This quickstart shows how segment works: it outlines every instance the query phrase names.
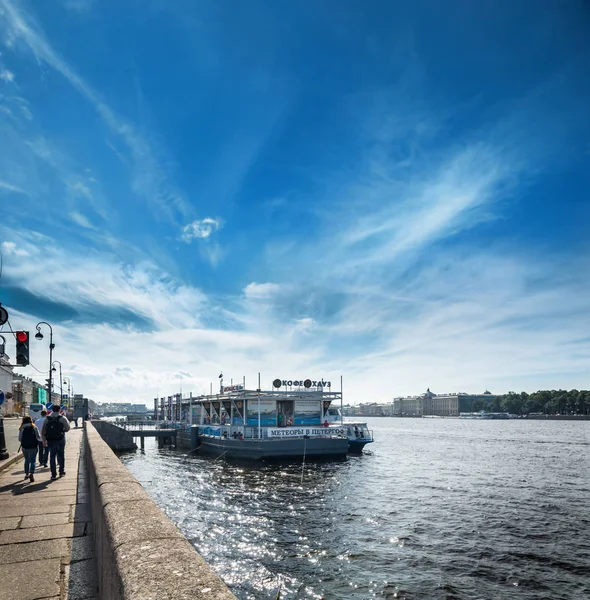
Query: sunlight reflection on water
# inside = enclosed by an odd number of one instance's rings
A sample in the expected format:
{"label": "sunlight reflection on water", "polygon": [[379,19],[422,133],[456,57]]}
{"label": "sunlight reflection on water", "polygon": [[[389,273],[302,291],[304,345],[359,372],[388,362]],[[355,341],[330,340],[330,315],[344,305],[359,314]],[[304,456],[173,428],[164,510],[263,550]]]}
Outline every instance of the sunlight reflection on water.
{"label": "sunlight reflection on water", "polygon": [[590,481],[586,447],[590,440],[590,422],[490,421],[372,419],[376,442],[361,457],[351,457],[345,462],[307,464],[302,485],[300,463],[254,467],[217,462],[171,450],[158,450],[155,443],[146,442],[145,454],[126,455],[121,459],[240,599],[274,599],[280,586],[282,599],[318,598],[355,600],[369,598],[443,599],[506,598],[590,598],[590,522],[585,506]]}

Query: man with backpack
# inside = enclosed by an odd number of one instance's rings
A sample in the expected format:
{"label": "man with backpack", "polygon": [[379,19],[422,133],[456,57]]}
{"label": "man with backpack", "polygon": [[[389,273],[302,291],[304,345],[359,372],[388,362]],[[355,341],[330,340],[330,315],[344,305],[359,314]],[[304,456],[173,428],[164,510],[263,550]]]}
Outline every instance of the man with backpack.
{"label": "man with backpack", "polygon": [[49,452],[51,475],[52,480],[57,479],[56,459],[59,466],[59,476],[65,476],[65,433],[70,430],[70,426],[69,422],[65,416],[60,415],[60,405],[57,403],[52,406],[52,411],[47,417],[44,422],[41,434],[44,445],[49,448]]}

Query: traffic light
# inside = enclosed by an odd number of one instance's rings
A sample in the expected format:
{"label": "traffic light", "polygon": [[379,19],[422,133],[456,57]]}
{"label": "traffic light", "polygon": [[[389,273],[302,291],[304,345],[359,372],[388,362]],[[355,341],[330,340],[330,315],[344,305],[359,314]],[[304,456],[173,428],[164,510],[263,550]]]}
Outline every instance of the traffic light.
{"label": "traffic light", "polygon": [[16,331],[16,366],[27,366],[29,363],[29,332],[25,331]]}

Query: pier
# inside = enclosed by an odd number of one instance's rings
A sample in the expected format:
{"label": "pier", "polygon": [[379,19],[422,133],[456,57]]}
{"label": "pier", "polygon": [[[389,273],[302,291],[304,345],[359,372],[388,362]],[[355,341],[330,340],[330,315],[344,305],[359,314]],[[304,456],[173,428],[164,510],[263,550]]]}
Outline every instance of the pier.
{"label": "pier", "polygon": [[177,434],[177,429],[173,424],[156,422],[152,421],[121,422],[119,423],[115,422],[114,424],[128,432],[135,439],[139,438],[141,449],[145,449],[145,437],[151,437],[157,438],[159,447],[166,445],[172,445],[176,446]]}

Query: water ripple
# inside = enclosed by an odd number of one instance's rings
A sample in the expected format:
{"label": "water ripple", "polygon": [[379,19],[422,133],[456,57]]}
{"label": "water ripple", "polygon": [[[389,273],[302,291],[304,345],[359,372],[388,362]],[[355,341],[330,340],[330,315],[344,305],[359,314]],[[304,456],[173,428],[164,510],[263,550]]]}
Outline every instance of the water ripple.
{"label": "water ripple", "polygon": [[375,419],[371,422],[377,441],[365,455],[342,462],[307,464],[301,482],[301,464],[268,465],[258,468],[209,460],[170,450],[161,450],[147,440],[145,454],[126,455],[121,459],[241,600],[274,599],[280,588],[282,599],[326,599],[359,600],[374,598],[417,600],[566,599],[590,597],[590,521],[587,510],[590,476],[585,445],[590,445],[590,422],[499,421],[473,422],[445,419]]}

